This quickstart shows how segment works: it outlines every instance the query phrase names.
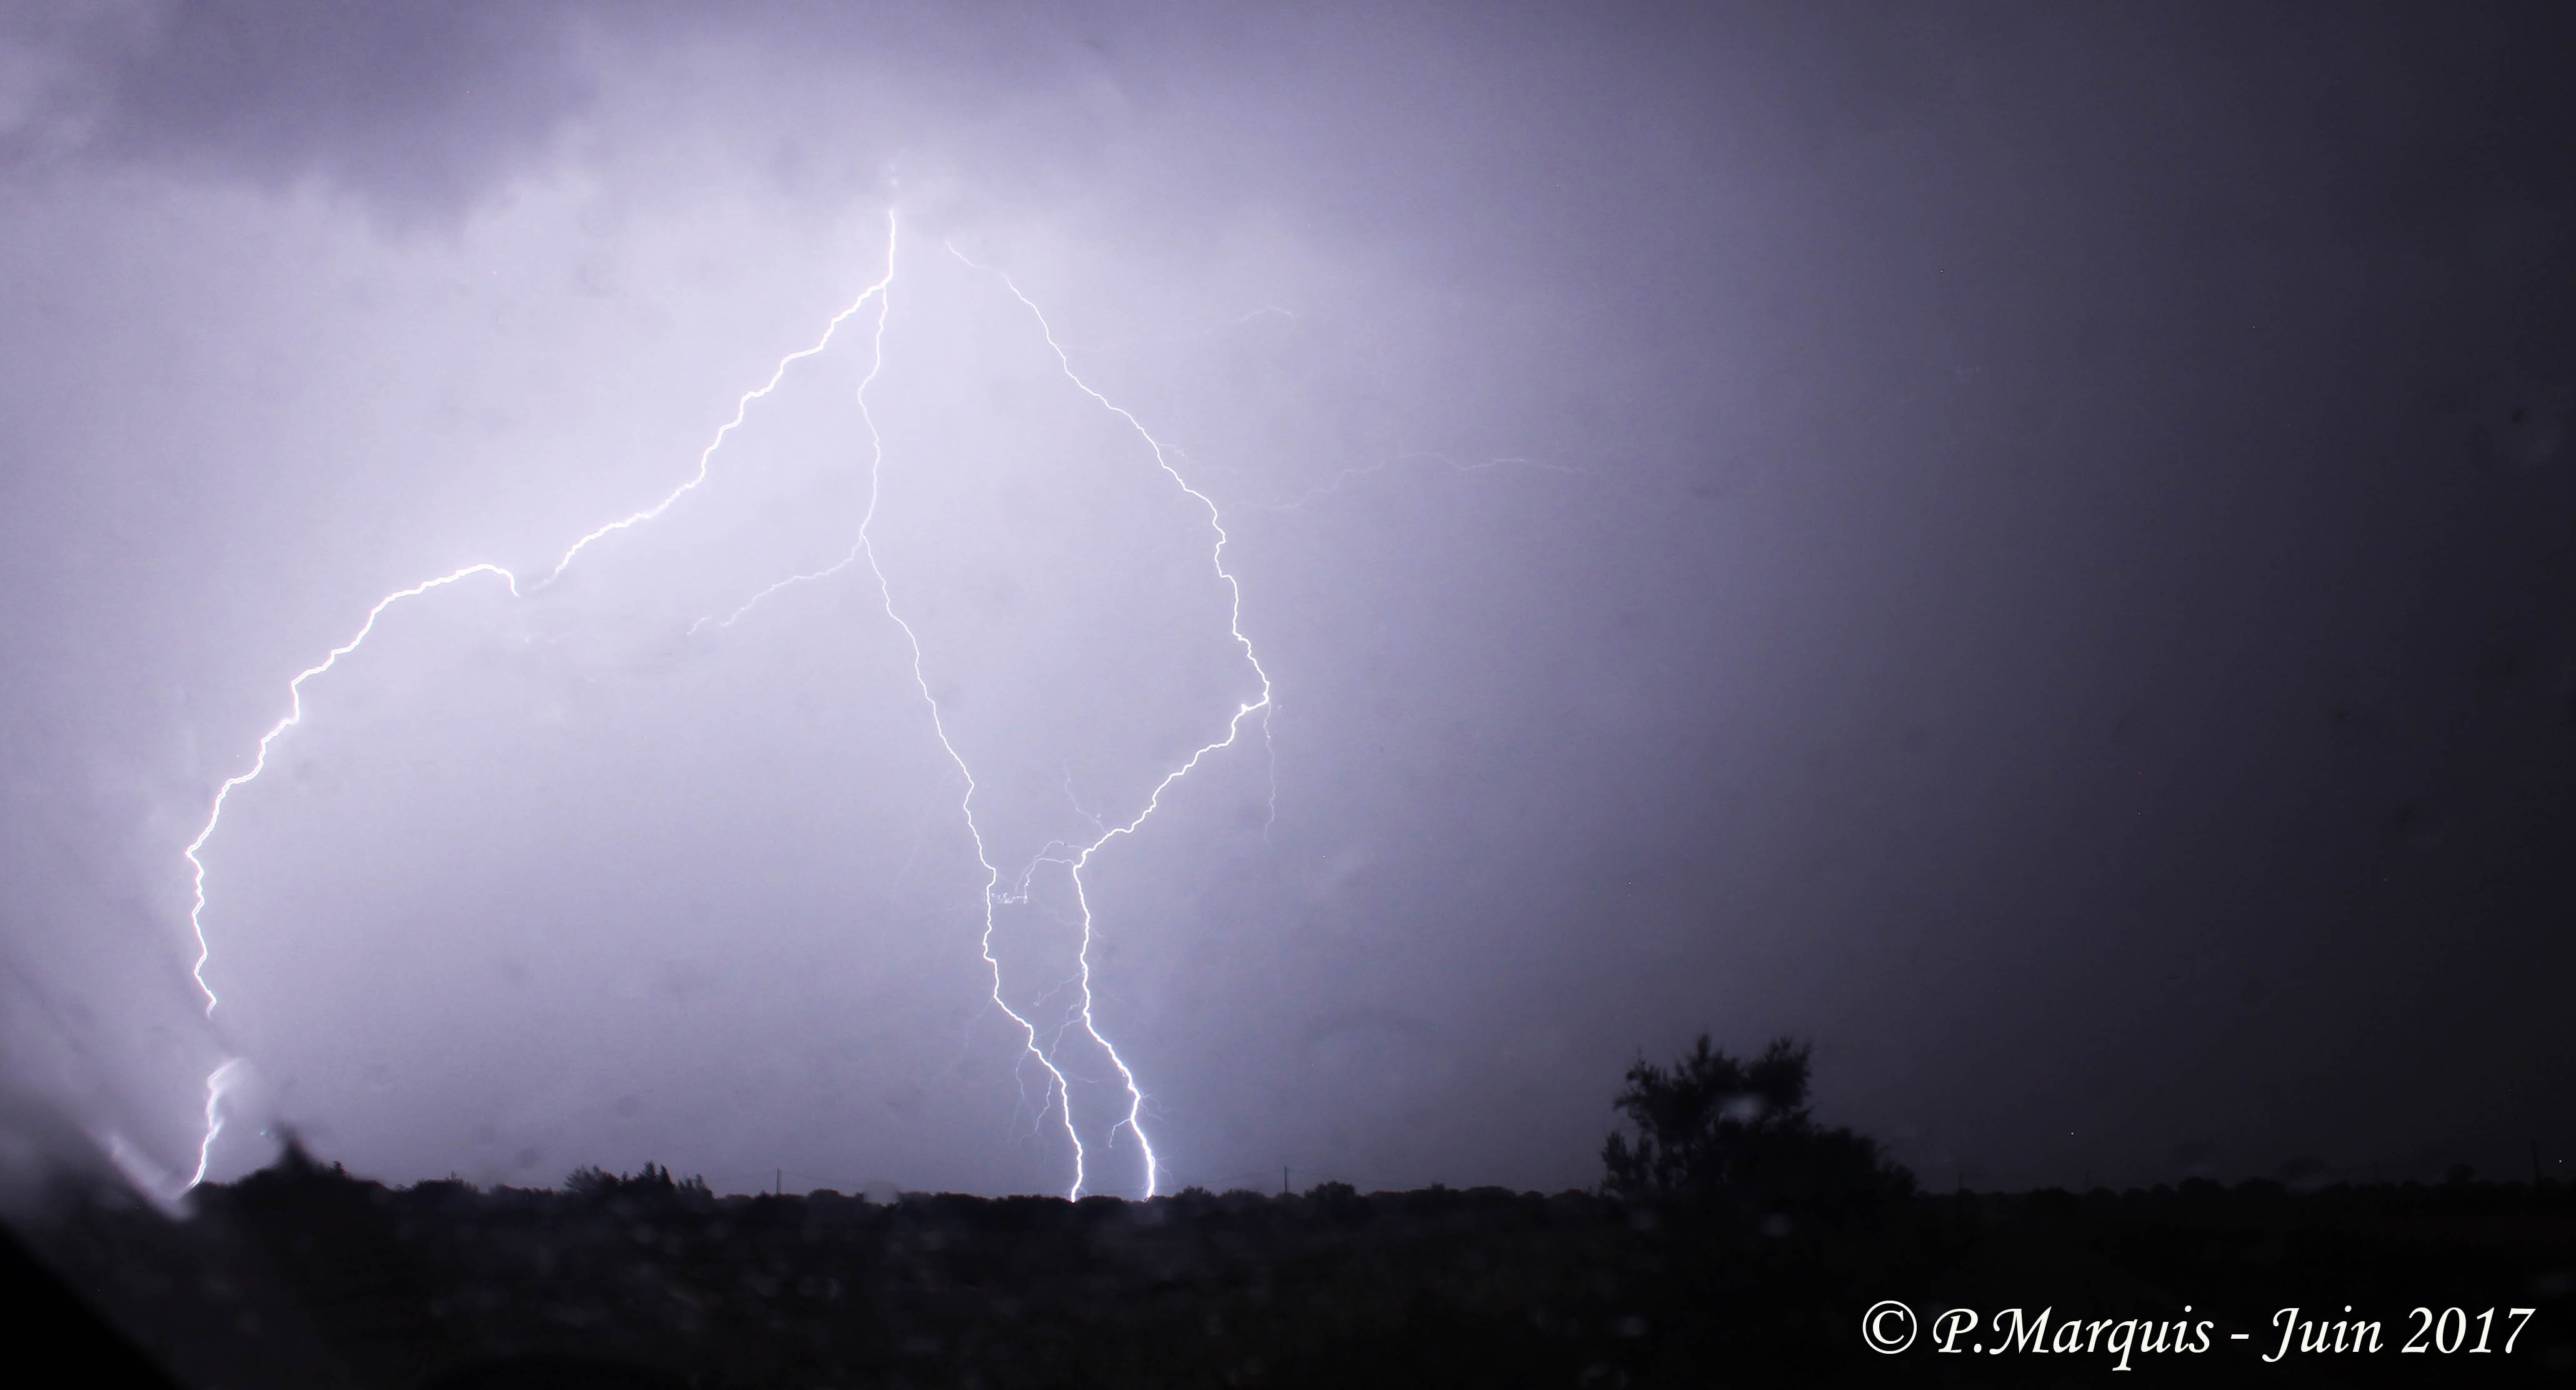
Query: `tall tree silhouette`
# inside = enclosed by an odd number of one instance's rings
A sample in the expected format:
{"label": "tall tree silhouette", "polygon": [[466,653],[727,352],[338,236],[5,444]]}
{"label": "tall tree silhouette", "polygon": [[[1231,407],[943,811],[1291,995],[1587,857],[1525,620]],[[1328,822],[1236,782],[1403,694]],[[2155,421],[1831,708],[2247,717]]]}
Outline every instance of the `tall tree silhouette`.
{"label": "tall tree silhouette", "polygon": [[1748,1062],[1715,1049],[1705,1033],[1668,1068],[1641,1059],[1630,1067],[1615,1103],[1628,1128],[1604,1141],[1604,1192],[1629,1200],[1715,1203],[1748,1215],[1873,1207],[1912,1191],[1912,1174],[1885,1158],[1876,1141],[1841,1127],[1827,1129],[1814,1122],[1808,1107],[1811,1049],[1787,1037],[1776,1039]]}

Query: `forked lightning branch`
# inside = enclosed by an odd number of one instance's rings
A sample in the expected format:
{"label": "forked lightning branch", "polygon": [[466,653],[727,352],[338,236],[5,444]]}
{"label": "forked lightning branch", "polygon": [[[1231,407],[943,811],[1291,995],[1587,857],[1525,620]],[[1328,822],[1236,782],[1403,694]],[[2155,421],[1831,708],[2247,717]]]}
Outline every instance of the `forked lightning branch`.
{"label": "forked lightning branch", "polygon": [[[794,585],[822,581],[864,564],[888,618],[903,634],[929,725],[965,784],[959,806],[984,873],[981,953],[991,972],[991,1001],[1018,1031],[1026,1054],[1045,1072],[1047,1097],[1039,1116],[1056,1115],[1073,1154],[1069,1197],[1083,1194],[1090,1159],[1073,1119],[1072,1082],[1060,1057],[1066,1037],[1076,1028],[1109,1059],[1123,1092],[1123,1109],[1108,1134],[1114,1144],[1123,1130],[1142,1153],[1145,1196],[1157,1192],[1161,1168],[1144,1125],[1145,1091],[1100,1024],[1093,991],[1094,915],[1082,874],[1113,841],[1132,835],[1162,807],[1165,793],[1211,756],[1241,741],[1247,724],[1271,710],[1272,683],[1241,626],[1241,583],[1224,561],[1229,538],[1215,502],[1188,482],[1165,449],[1136,418],[1081,379],[1038,306],[1002,272],[977,265],[949,246],[944,252],[1000,281],[1029,315],[1068,382],[1132,431],[1149,463],[1206,512],[1209,565],[1227,592],[1229,636],[1258,685],[1258,696],[1237,703],[1220,737],[1199,747],[1155,782],[1143,805],[1124,821],[1099,821],[1100,834],[1084,844],[1050,844],[1025,866],[996,862],[980,819],[976,770],[955,743],[927,672],[920,638],[899,607],[875,546],[885,447],[868,399],[884,365],[886,325],[899,293],[900,229],[889,215],[884,273],[827,322],[815,343],[782,357],[766,381],[739,397],[732,417],[716,430],[690,476],[655,503],[580,536],[541,575],[529,580],[494,562],[470,564],[384,595],[369,608],[351,636],[288,681],[286,711],[256,742],[249,767],[218,786],[202,828],[182,852],[190,867],[192,897],[188,918],[198,951],[193,973],[211,1019],[222,1002],[206,977],[216,951],[207,924],[212,874],[207,857],[233,792],[261,777],[279,740],[302,723],[311,684],[361,649],[389,609],[468,582],[498,583],[514,598],[529,598],[551,587],[592,546],[657,519],[717,476],[720,451],[757,402],[777,389],[795,362],[824,352],[851,318],[872,310],[871,362],[855,393],[856,416],[869,441],[867,502],[846,556],[822,570],[789,575],[747,596],[727,617],[699,619],[688,632],[739,622],[769,596]],[[1071,1006],[1059,1027],[1043,1031],[1036,1013],[1012,1008],[1005,998],[1002,961],[995,949],[996,909],[1025,899],[1031,877],[1040,863],[1059,866],[1069,876],[1079,914]],[[204,1181],[226,1119],[226,1096],[242,1072],[241,1058],[227,1059],[206,1078],[204,1126],[190,1188]]]}

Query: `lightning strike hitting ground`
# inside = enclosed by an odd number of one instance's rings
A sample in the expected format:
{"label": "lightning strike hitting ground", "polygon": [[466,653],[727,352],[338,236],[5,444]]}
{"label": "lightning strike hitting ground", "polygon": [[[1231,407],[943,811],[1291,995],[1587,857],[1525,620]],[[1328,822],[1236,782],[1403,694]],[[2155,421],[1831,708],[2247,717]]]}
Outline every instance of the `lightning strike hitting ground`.
{"label": "lightning strike hitting ground", "polygon": [[244,1059],[232,1058],[219,1065],[206,1079],[205,1131],[199,1147],[197,1164],[187,1184],[190,1189],[203,1182],[210,1162],[212,1147],[224,1128],[222,1102],[226,1092],[245,1064]]}
{"label": "lightning strike hitting ground", "polygon": [[[1095,921],[1081,873],[1095,855],[1113,839],[1133,835],[1160,806],[1163,793],[1194,770],[1208,756],[1238,741],[1245,719],[1261,713],[1266,737],[1274,685],[1241,625],[1241,582],[1224,566],[1224,551],[1230,539],[1215,501],[1193,487],[1172,464],[1164,447],[1134,416],[1080,379],[1042,311],[1005,273],[992,271],[1035,318],[1068,381],[1128,424],[1152,452],[1157,467],[1207,511],[1208,525],[1215,538],[1210,554],[1212,568],[1229,592],[1229,633],[1261,684],[1258,699],[1239,704],[1221,739],[1204,745],[1157,783],[1146,804],[1131,821],[1108,830],[1067,857],[1041,856],[1042,861],[1067,865],[1080,911],[1079,991],[1078,1008],[1083,1030],[1108,1054],[1128,1093],[1128,1110],[1119,1125],[1133,1133],[1144,1152],[1148,1198],[1157,1190],[1158,1162],[1140,1121],[1144,1098],[1127,1063],[1100,1032],[1094,1012],[1091,954]],[[987,955],[992,927],[991,904],[988,900],[986,919]],[[1081,1180],[1078,1166],[1073,1195],[1079,1195]],[[975,263],[950,247],[962,262]]]}
{"label": "lightning strike hitting ground", "polygon": [[[843,322],[884,291],[893,274],[890,254],[886,276],[862,291],[850,305],[830,320],[814,345],[782,357],[766,382],[740,396],[734,416],[720,427],[700,455],[694,473],[654,505],[598,527],[573,542],[541,579],[523,589],[517,576],[504,566],[487,562],[472,564],[381,597],[368,611],[356,634],[288,682],[289,711],[259,738],[251,768],[222,782],[214,795],[205,825],[181,852],[191,869],[192,899],[187,918],[199,949],[191,974],[206,1001],[204,1014],[211,1019],[220,1000],[204,976],[213,951],[204,924],[207,867],[199,855],[218,828],[232,792],[258,778],[266,769],[273,744],[304,718],[304,683],[331,670],[341,658],[359,650],[389,607],[479,575],[497,576],[514,598],[529,597],[551,586],[587,547],[610,535],[657,518],[708,479],[714,457],[728,436],[744,422],[750,403],[774,391],[792,363],[825,350]],[[207,1122],[192,1187],[203,1180],[214,1140],[220,1132],[219,1103],[223,1091],[245,1060],[229,1057],[208,1076]]]}
{"label": "lightning strike hitting ground", "polygon": [[1130,1066],[1098,1027],[1092,981],[1093,915],[1080,874],[1093,855],[1116,837],[1131,835],[1159,808],[1163,793],[1209,755],[1238,741],[1245,719],[1271,708],[1272,682],[1241,627],[1241,584],[1222,562],[1228,538],[1219,509],[1172,466],[1163,447],[1131,414],[1079,379],[1041,310],[1006,275],[977,264],[949,246],[961,262],[996,276],[1030,312],[1069,382],[1130,425],[1151,451],[1157,466],[1183,491],[1205,508],[1214,538],[1210,565],[1229,591],[1229,632],[1260,682],[1259,699],[1238,705],[1223,738],[1203,746],[1157,783],[1145,807],[1131,820],[1062,855],[1044,853],[1019,872],[1014,888],[1004,890],[1002,868],[993,861],[974,810],[978,784],[969,764],[950,738],[943,713],[923,670],[923,651],[916,631],[899,613],[871,539],[881,494],[883,439],[867,409],[866,392],[882,363],[882,334],[892,297],[890,291],[879,307],[878,358],[859,387],[858,402],[872,441],[868,504],[851,555],[825,570],[784,580],[724,621],[729,625],[767,594],[790,584],[822,578],[863,557],[876,581],[887,615],[905,635],[912,657],[912,671],[937,737],[967,785],[960,806],[985,875],[981,951],[991,973],[993,1004],[1021,1030],[1026,1050],[1048,1074],[1050,1103],[1057,1107],[1075,1160],[1068,1197],[1080,1197],[1087,1180],[1087,1153],[1073,1119],[1070,1082],[1055,1057],[1056,1047],[1041,1046],[1035,1019],[1011,1008],[1004,996],[1001,961],[993,952],[996,907],[1026,901],[1037,862],[1067,865],[1081,911],[1076,1014],[1086,1035],[1111,1059],[1127,1097],[1126,1112],[1109,1133],[1113,1145],[1120,1128],[1133,1134],[1144,1156],[1146,1197],[1159,1190],[1159,1162],[1141,1121],[1145,1097]]}
{"label": "lightning strike hitting ground", "polygon": [[[992,1001],[1022,1032],[1024,1047],[1049,1076],[1047,1108],[1058,1108],[1075,1162],[1068,1197],[1080,1197],[1087,1180],[1087,1153],[1074,1123],[1070,1080],[1055,1056],[1075,1023],[1112,1062],[1127,1096],[1124,1113],[1109,1131],[1112,1146],[1121,1128],[1131,1132],[1143,1154],[1147,1197],[1159,1190],[1159,1162],[1142,1122],[1145,1096],[1130,1066],[1102,1031],[1096,1015],[1091,959],[1095,922],[1082,872],[1112,840],[1134,835],[1161,806],[1164,794],[1212,755],[1240,741],[1246,720],[1260,714],[1266,740],[1273,684],[1241,626],[1241,584],[1223,561],[1229,537],[1215,501],[1189,484],[1166,450],[1138,420],[1081,379],[1040,308],[1007,276],[947,248],[968,266],[996,276],[1030,313],[1068,381],[1132,428],[1170,481],[1205,509],[1211,534],[1210,567],[1228,589],[1230,634],[1259,683],[1258,698],[1238,704],[1221,738],[1203,745],[1160,779],[1136,816],[1115,826],[1085,812],[1100,834],[1084,845],[1051,844],[1019,872],[1011,888],[990,854],[976,813],[977,779],[947,730],[944,712],[930,689],[919,635],[898,611],[871,537],[879,507],[884,450],[882,436],[868,408],[867,393],[884,366],[884,339],[896,276],[897,228],[890,216],[885,274],[832,318],[814,345],[782,357],[767,382],[739,397],[735,413],[701,453],[694,474],[654,505],[592,530],[574,542],[542,578],[523,588],[516,574],[495,563],[476,563],[386,595],[373,604],[354,636],[288,682],[289,711],[258,740],[252,767],[218,787],[204,827],[182,852],[192,868],[193,899],[188,918],[200,951],[192,971],[211,1018],[219,1001],[204,975],[212,954],[204,923],[207,868],[200,854],[215,832],[231,793],[262,775],[275,742],[304,718],[304,684],[360,648],[392,605],[485,574],[499,579],[515,599],[533,596],[554,583],[586,547],[608,536],[655,519],[708,479],[716,452],[746,417],[750,404],[774,391],[793,362],[825,351],[845,321],[874,299],[876,312],[870,364],[855,397],[871,443],[868,501],[851,549],[838,562],[816,571],[792,575],[758,591],[722,620],[702,616],[687,629],[692,635],[713,622],[729,628],[765,600],[787,588],[828,578],[864,559],[875,580],[887,616],[907,637],[914,676],[936,736],[966,784],[960,807],[985,875],[981,953],[992,975]],[[1041,863],[1065,867],[1080,911],[1075,1001],[1049,1045],[1041,1045],[1038,1024],[1005,1002],[1001,961],[992,948],[997,906],[1028,901],[1031,878]],[[223,1100],[245,1063],[233,1057],[208,1076],[205,1129],[190,1187],[204,1180],[223,1121]]]}

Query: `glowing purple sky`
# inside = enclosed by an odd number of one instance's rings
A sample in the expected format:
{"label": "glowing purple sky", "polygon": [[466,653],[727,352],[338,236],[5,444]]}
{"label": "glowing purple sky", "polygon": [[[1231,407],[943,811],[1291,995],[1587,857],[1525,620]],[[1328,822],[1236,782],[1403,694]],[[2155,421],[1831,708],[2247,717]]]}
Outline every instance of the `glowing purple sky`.
{"label": "glowing purple sky", "polygon": [[[1256,693],[1206,524],[1114,401],[1219,512],[1275,710],[1085,868],[1099,1027],[1136,1071],[1165,1187],[1340,1176],[1365,1184],[1586,1183],[1620,1069],[1639,1050],[1813,1036],[1825,1114],[1881,1134],[1935,1182],[2151,1181],[2319,1164],[2390,1174],[2564,1152],[2576,753],[2576,365],[2564,340],[2575,196],[2563,33],[2443,16],[1907,7],[1387,9],[255,4],[235,1],[0,18],[0,438],[3,871],[0,1051],[15,1153],[69,1132],[188,1167],[208,1070],[249,1058],[241,1104],[369,1173],[528,1182],[650,1159],[719,1183],[1062,1190],[1071,1153],[980,952],[984,876],[895,605],[1010,867],[1119,823]],[[575,539],[671,495],[742,400],[885,271],[889,208],[906,237],[885,302],[788,367],[669,512],[593,545],[541,596],[463,583],[388,610],[363,650],[324,676],[205,851],[216,1019],[200,1016],[185,848],[310,668],[390,593],[477,562],[542,576]],[[1006,1002],[1060,1019],[1082,912],[1056,865],[993,919]],[[1078,1129],[1105,1136],[1118,1086],[1098,1048],[1070,1047]],[[849,555],[879,456],[881,590],[863,567],[742,601]],[[217,1147],[219,1174],[269,1152],[246,1131]],[[1132,1146],[1105,1185],[1142,1186]]]}

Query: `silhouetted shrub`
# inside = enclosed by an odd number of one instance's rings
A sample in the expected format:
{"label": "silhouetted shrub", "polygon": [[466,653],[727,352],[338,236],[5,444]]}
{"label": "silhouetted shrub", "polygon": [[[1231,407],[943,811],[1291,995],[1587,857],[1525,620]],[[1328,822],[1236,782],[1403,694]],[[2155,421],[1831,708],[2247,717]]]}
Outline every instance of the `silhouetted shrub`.
{"label": "silhouetted shrub", "polygon": [[1640,1060],[1630,1067],[1615,1103],[1631,1129],[1610,1134],[1603,1147],[1605,1193],[1632,1201],[1705,1203],[1754,1219],[1784,1215],[1859,1214],[1902,1200],[1913,1191],[1912,1174],[1883,1155],[1876,1141],[1845,1128],[1820,1127],[1809,1113],[1810,1049],[1787,1038],[1777,1039],[1748,1063],[1715,1049],[1705,1034],[1669,1068]]}

